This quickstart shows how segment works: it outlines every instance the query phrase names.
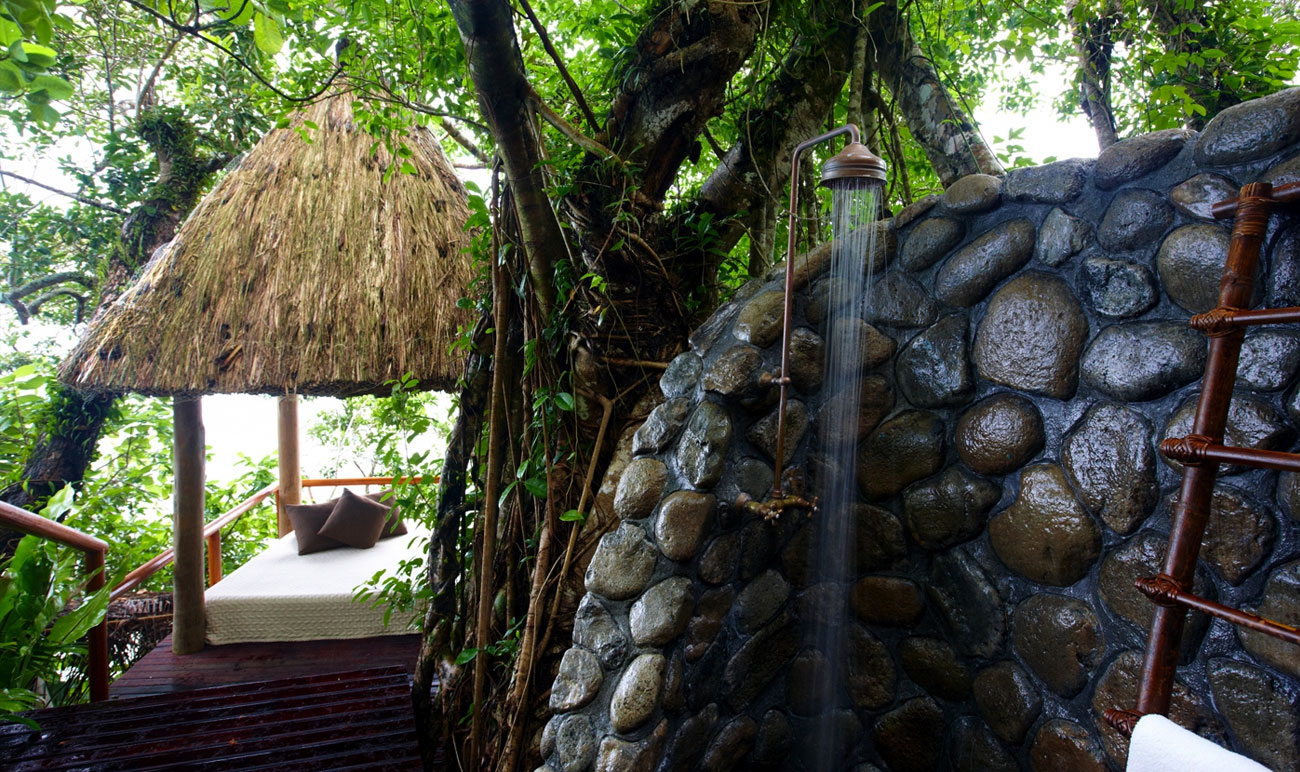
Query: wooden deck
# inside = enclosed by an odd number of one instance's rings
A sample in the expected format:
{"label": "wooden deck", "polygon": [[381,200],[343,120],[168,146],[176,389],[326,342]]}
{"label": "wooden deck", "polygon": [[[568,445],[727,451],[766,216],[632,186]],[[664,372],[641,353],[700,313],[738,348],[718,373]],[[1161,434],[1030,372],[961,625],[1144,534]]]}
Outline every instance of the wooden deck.
{"label": "wooden deck", "polygon": [[176,692],[202,688],[267,681],[358,669],[395,666],[413,672],[419,649],[419,634],[359,639],[261,643],[247,643],[208,647],[194,655],[178,656],[172,653],[170,635],[110,685],[110,700]]}

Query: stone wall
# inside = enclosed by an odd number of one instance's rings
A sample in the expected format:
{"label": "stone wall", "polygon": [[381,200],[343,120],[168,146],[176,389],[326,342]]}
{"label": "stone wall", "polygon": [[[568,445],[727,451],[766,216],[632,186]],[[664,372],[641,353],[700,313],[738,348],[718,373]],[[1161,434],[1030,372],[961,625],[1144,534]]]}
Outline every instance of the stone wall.
{"label": "stone wall", "polygon": [[[861,359],[834,364],[860,371],[863,410],[857,426],[819,426],[824,342],[828,278],[814,276],[796,300],[789,444],[816,493],[815,436],[828,431],[858,437],[856,578],[847,588],[812,584],[812,521],[797,512],[770,524],[731,505],[740,492],[765,498],[772,479],[776,395],[758,377],[780,366],[781,280],[750,284],[703,326],[661,379],[664,399],[637,433],[613,503],[622,524],[602,540],[589,567],[574,636],[549,699],[554,715],[540,741],[547,771],[805,769],[800,741],[816,722],[833,722],[845,770],[1122,770],[1127,745],[1099,719],[1104,708],[1131,706],[1151,608],[1131,581],[1159,570],[1179,475],[1155,451],[1160,438],[1187,433],[1205,359],[1205,340],[1187,327],[1188,316],[1213,306],[1230,230],[1210,217],[1209,206],[1254,179],[1283,184],[1300,178],[1300,88],[1224,111],[1203,132],[1165,131],[1119,143],[1095,161],[1070,160],[1011,172],[1004,179],[975,175],[883,222],[875,307],[868,312]],[[1277,769],[1300,769],[1300,650],[1199,616],[1189,626],[1172,714],[1180,723]],[[1198,573],[1198,593],[1300,624],[1300,485],[1293,475],[1229,468],[1220,477]],[[1227,431],[1233,444],[1289,451],[1300,423],[1300,332],[1276,327],[1248,335]],[[1300,305],[1300,224],[1274,217],[1258,297],[1267,306]],[[802,633],[818,625],[844,625],[851,654],[844,686],[849,709],[827,711],[808,687],[822,663]]]}

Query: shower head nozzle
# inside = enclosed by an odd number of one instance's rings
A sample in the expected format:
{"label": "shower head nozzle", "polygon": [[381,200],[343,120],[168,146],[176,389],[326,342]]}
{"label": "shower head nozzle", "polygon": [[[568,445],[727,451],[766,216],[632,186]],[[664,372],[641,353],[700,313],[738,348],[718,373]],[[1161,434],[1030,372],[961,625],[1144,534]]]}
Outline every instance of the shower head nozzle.
{"label": "shower head nozzle", "polygon": [[832,188],[842,181],[853,180],[863,180],[869,185],[883,185],[886,180],[886,163],[873,153],[864,145],[858,142],[850,142],[842,151],[825,162],[822,168],[821,184]]}

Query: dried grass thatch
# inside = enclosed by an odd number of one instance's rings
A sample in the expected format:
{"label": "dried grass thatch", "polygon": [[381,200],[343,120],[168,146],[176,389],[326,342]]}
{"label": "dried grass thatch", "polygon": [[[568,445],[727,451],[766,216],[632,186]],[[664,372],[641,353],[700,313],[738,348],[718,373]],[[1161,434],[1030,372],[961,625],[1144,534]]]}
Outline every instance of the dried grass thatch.
{"label": "dried grass thatch", "polygon": [[[460,363],[447,351],[466,315],[455,306],[472,279],[464,229],[468,213],[465,192],[430,132],[418,129],[404,138],[416,173],[384,175],[394,158],[375,139],[353,125],[350,96],[336,95],[301,112],[289,128],[271,131],[201,202],[169,245],[153,256],[134,285],[92,323],[80,343],[61,368],[60,377],[75,388],[155,394],[252,393],[354,394],[387,392],[384,382],[412,372],[424,388],[450,388]],[[307,120],[320,128],[305,130],[309,141],[298,132]]]}

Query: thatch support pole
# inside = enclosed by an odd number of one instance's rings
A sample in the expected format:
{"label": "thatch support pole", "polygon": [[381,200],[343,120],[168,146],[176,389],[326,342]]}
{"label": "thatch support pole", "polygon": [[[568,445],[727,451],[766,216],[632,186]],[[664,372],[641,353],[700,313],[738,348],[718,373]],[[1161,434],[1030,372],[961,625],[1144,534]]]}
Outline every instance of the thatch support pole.
{"label": "thatch support pole", "polygon": [[173,625],[172,644],[173,652],[179,655],[194,653],[203,649],[205,630],[204,603],[204,524],[205,444],[200,398],[176,396],[173,401],[174,439],[174,514]]}
{"label": "thatch support pole", "polygon": [[298,419],[298,401],[296,393],[291,392],[279,397],[278,408],[278,454],[279,492],[277,498],[277,531],[280,536],[287,534],[292,528],[285,506],[301,504],[301,482]]}

